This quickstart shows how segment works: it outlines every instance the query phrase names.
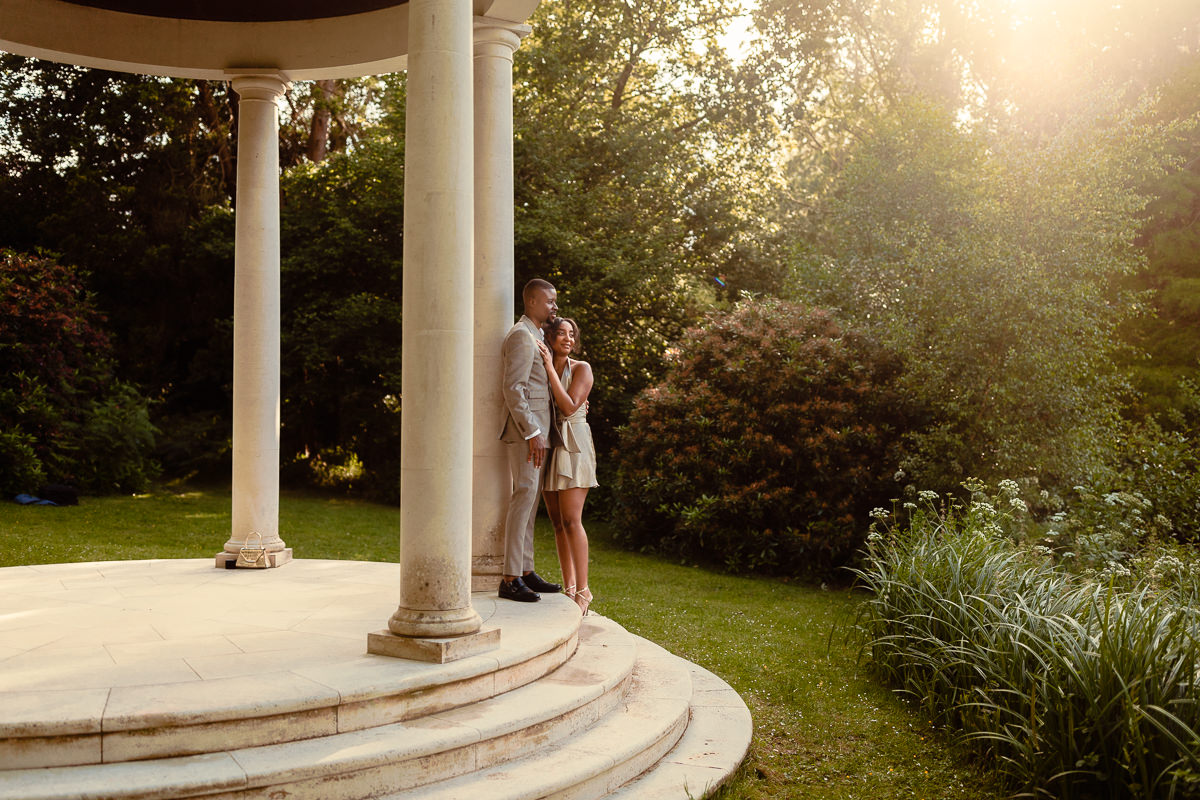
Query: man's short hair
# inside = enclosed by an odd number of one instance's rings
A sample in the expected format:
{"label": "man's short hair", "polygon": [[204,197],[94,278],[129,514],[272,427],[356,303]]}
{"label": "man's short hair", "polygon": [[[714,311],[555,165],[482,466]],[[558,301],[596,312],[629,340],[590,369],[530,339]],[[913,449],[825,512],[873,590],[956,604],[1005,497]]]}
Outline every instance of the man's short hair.
{"label": "man's short hair", "polygon": [[525,285],[522,292],[522,300],[525,305],[529,304],[533,296],[534,292],[539,290],[549,292],[554,291],[554,286],[549,282],[543,279],[538,278],[534,278]]}

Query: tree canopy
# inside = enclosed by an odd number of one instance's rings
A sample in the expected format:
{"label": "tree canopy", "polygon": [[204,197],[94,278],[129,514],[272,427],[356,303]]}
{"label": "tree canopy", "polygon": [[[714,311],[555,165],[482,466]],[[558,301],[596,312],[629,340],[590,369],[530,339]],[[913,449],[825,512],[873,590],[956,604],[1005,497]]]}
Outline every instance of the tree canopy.
{"label": "tree canopy", "polygon": [[[665,353],[708,312],[771,294],[825,307],[904,358],[902,389],[925,409],[906,437],[905,469],[941,485],[956,485],[960,472],[1037,472],[1065,481],[1097,469],[1121,419],[1178,405],[1177,380],[1196,376],[1200,339],[1197,254],[1199,10],[1187,0],[1122,5],[1084,0],[970,2],[966,0],[707,0],[623,2],[543,1],[514,62],[516,284],[538,274],[559,286],[562,309],[579,320],[597,377],[591,410],[603,461],[640,392],[659,381]],[[229,85],[107,73],[0,55],[0,247],[47,253],[83,274],[113,344],[114,380],[132,381],[154,404],[160,459],[171,474],[213,472],[227,458],[237,107]],[[404,77],[296,83],[281,102],[284,443],[287,475],[350,483],[392,497],[398,444]]]}

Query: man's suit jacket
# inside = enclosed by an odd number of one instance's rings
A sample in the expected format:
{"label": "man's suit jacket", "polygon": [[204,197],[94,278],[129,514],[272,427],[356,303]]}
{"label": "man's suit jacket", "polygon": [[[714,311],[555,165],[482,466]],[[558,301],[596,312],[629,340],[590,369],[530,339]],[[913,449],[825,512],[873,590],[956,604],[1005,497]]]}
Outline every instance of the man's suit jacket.
{"label": "man's suit jacket", "polygon": [[526,440],[537,429],[546,437],[548,442],[552,440],[552,416],[548,378],[537,344],[542,338],[536,325],[527,316],[522,316],[507,333],[502,346],[503,383],[502,390],[505,408],[504,421],[500,437],[503,441],[515,443]]}

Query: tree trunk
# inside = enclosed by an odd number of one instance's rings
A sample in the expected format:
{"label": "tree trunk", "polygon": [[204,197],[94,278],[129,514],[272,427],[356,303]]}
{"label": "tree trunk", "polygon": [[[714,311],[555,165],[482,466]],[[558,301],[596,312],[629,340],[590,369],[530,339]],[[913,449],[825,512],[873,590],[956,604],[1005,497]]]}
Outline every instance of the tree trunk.
{"label": "tree trunk", "polygon": [[236,196],[236,157],[233,151],[232,143],[236,133],[236,103],[232,104],[234,117],[232,126],[223,119],[209,81],[197,81],[198,92],[197,104],[204,123],[216,138],[217,156],[221,174],[222,187],[232,201]]}
{"label": "tree trunk", "polygon": [[336,81],[332,79],[316,80],[315,85],[317,91],[314,99],[313,114],[309,137],[306,149],[306,155],[311,162],[318,163],[324,159],[328,152],[329,136],[332,116],[330,99],[333,95]]}

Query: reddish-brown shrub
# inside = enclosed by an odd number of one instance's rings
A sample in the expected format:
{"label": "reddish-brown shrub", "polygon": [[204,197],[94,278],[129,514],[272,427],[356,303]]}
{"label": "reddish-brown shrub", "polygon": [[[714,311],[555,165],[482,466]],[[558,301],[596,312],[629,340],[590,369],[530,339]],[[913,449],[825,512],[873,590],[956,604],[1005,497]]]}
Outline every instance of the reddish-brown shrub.
{"label": "reddish-brown shrub", "polygon": [[141,489],[157,468],[149,459],[154,433],[148,417],[147,402],[134,388],[115,379],[112,345],[103,327],[105,319],[84,287],[84,276],[74,269],[47,258],[0,250],[0,375],[6,376],[0,383],[0,494],[35,491],[44,479],[67,482],[91,492]]}
{"label": "reddish-brown shrub", "polygon": [[769,298],[742,301],[732,312],[711,314],[703,327],[690,330],[669,355],[662,381],[641,394],[620,440],[615,515],[626,542],[688,559],[723,562],[728,568],[794,575],[823,575],[848,562],[861,544],[873,506],[885,505],[894,490],[895,451],[908,415],[892,387],[900,369],[898,360],[857,332],[846,330],[828,313]]}

